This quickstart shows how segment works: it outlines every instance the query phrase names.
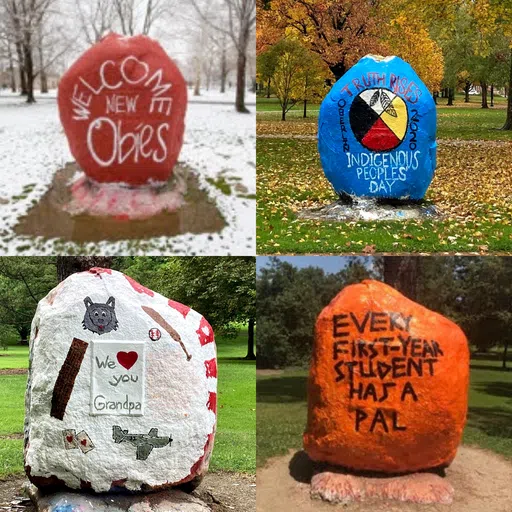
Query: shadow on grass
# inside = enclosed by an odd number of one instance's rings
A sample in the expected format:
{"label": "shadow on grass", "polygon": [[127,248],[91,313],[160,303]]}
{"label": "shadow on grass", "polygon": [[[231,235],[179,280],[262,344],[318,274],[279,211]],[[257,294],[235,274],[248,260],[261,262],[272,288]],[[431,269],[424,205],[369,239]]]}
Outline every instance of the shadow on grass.
{"label": "shadow on grass", "polygon": [[486,365],[470,363],[470,366],[471,370],[484,370],[488,371],[505,372],[512,372],[512,366],[510,367],[504,368],[501,366],[497,367],[499,366]]}
{"label": "shadow on grass", "polygon": [[497,408],[475,407],[470,407],[468,413],[468,418],[467,425],[478,429],[490,436],[502,438],[512,438],[512,410]]}
{"label": "shadow on grass", "polygon": [[490,395],[508,398],[512,400],[512,382],[505,382],[498,381],[494,382],[489,382],[473,385],[473,388],[480,392]]}
{"label": "shadow on grass", "polygon": [[307,377],[303,376],[281,376],[278,378],[271,378],[258,380],[257,385],[257,402],[276,403],[306,402],[307,397]]}
{"label": "shadow on grass", "polygon": [[248,365],[255,366],[256,362],[255,360],[250,360],[246,359],[243,357],[218,357],[218,362],[222,362],[223,365],[228,364],[236,364],[238,365],[242,363]]}

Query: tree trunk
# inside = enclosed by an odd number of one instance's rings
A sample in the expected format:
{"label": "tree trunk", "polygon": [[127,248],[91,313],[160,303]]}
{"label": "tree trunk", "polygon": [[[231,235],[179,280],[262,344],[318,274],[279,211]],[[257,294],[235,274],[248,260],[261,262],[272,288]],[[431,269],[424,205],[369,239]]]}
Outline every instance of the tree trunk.
{"label": "tree trunk", "polygon": [[453,106],[454,95],[453,93],[454,89],[450,88],[448,88],[448,99],[447,106]]}
{"label": "tree trunk", "polygon": [[512,130],[512,93],[511,95],[512,87],[512,51],[511,49],[510,58],[510,67],[509,82],[507,90],[508,94],[507,107],[507,116],[506,121],[502,129],[505,130]]}
{"label": "tree trunk", "polygon": [[494,86],[495,85],[491,84],[490,95],[490,106],[493,107],[494,107]]}
{"label": "tree trunk", "polygon": [[11,82],[10,86],[11,90],[14,94],[16,91],[16,83],[13,58],[11,50],[11,45],[9,41],[7,44],[8,54],[9,70]]}
{"label": "tree trunk", "polygon": [[18,330],[20,336],[20,340],[19,344],[23,346],[29,345],[29,341],[30,329],[25,326],[21,326]]}
{"label": "tree trunk", "polygon": [[433,95],[434,104],[438,105],[437,104],[437,102],[438,92],[433,92],[433,93],[432,97]]}
{"label": "tree trunk", "polygon": [[227,62],[226,53],[225,42],[223,42],[223,44],[221,56],[221,86],[220,91],[221,93],[225,93],[226,88],[227,68]]}
{"label": "tree trunk", "polygon": [[303,118],[306,118],[307,116],[307,101],[305,98],[304,103],[303,114]]}
{"label": "tree trunk", "polygon": [[281,121],[286,121],[286,109],[284,105],[282,107],[282,114]]}
{"label": "tree trunk", "polygon": [[237,112],[242,113],[249,113],[249,111],[245,105],[245,85],[246,63],[246,45],[243,50],[243,51],[239,49],[238,53],[237,62],[237,83],[235,107]]}
{"label": "tree trunk", "polygon": [[464,103],[470,103],[469,94],[471,86],[471,83],[466,81],[464,89],[465,95]]}
{"label": "tree trunk", "polygon": [[481,108],[486,109],[490,107],[488,107],[487,96],[487,83],[485,82],[480,82],[482,90],[482,104]]}
{"label": "tree trunk", "polygon": [[411,300],[416,300],[417,296],[417,286],[419,270],[419,258],[416,256],[384,256],[384,273],[383,271],[384,282],[392,286]]}
{"label": "tree trunk", "polygon": [[42,30],[40,26],[38,36],[38,51],[40,70],[40,75],[39,73],[40,81],[40,86],[41,93],[48,93],[48,85],[44,62],[43,45],[42,34]]}
{"label": "tree trunk", "polygon": [[347,70],[345,65],[344,62],[340,62],[334,65],[329,65],[329,68],[335,77],[335,81],[337,81],[344,75]]}
{"label": "tree trunk", "polygon": [[91,268],[95,267],[106,268],[110,268],[113,261],[113,257],[105,256],[58,256],[56,262],[58,281],[62,281],[71,275],[78,272],[87,271]]}
{"label": "tree trunk", "polygon": [[200,96],[201,76],[201,58],[198,56],[196,56],[196,74],[194,88],[194,96]]}
{"label": "tree trunk", "polygon": [[507,355],[509,342],[506,339],[504,343],[504,348],[502,364],[502,367],[505,371],[507,368]]}
{"label": "tree trunk", "polygon": [[23,45],[24,51],[24,59],[26,75],[27,85],[27,103],[35,103],[34,90],[34,74],[32,54],[32,50],[30,40]]}
{"label": "tree trunk", "polygon": [[251,318],[250,320],[249,318],[248,329],[248,349],[247,354],[245,357],[246,360],[256,360],[256,357],[254,351],[254,333],[255,319]]}
{"label": "tree trunk", "polygon": [[269,98],[270,98],[271,86],[271,79],[269,76],[267,84],[267,93],[266,97]]}
{"label": "tree trunk", "polygon": [[20,80],[20,94],[23,96],[27,95],[27,84],[26,77],[24,60],[23,55],[23,48],[20,42],[16,42],[16,50],[18,58],[18,68]]}

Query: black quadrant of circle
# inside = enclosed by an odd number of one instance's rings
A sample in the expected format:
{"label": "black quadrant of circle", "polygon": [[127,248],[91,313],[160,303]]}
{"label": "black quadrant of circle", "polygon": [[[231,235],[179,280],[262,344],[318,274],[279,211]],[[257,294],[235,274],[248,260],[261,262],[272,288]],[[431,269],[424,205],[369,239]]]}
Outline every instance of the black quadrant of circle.
{"label": "black quadrant of circle", "polygon": [[358,142],[361,142],[367,133],[379,118],[380,116],[359,96],[357,96],[352,103],[349,113],[350,126]]}

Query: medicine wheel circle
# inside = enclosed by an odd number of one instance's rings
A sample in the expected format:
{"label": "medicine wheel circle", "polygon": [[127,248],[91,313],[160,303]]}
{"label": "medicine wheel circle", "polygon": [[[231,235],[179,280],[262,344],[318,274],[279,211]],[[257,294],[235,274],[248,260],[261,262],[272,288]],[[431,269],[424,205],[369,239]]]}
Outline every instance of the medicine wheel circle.
{"label": "medicine wheel circle", "polygon": [[357,140],[366,148],[372,151],[391,151],[400,145],[406,135],[408,123],[408,113],[406,104],[403,99],[388,89],[382,88],[371,88],[360,93],[351,104],[349,115],[351,128]]}

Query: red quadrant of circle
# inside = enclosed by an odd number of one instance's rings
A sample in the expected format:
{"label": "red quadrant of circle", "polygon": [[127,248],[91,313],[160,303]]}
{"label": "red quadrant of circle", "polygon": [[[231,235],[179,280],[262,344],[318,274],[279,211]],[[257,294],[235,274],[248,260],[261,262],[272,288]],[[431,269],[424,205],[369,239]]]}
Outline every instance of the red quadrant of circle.
{"label": "red quadrant of circle", "polygon": [[361,141],[364,146],[372,150],[388,150],[394,148],[401,142],[388,126],[379,118],[367,133]]}

